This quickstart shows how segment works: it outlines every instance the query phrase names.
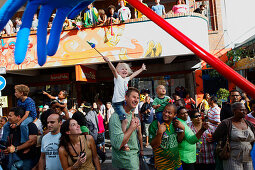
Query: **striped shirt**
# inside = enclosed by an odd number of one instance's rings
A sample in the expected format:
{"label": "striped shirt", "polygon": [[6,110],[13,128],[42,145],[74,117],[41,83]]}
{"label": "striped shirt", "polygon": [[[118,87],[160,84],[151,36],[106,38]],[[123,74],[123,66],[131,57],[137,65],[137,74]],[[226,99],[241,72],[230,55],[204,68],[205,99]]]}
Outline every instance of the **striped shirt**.
{"label": "striped shirt", "polygon": [[[197,147],[198,151],[196,161],[197,164],[213,164],[215,163],[214,154],[215,148],[215,144],[213,143],[208,143],[206,139],[206,138],[208,135],[213,133],[213,132],[210,128],[204,132],[200,140],[201,141],[197,143]],[[194,127],[193,123],[188,124],[188,125],[192,131],[196,134],[198,132],[196,128]]]}
{"label": "striped shirt", "polygon": [[[161,143],[159,147],[153,149],[155,161],[155,165],[157,170],[170,170],[177,169],[181,167],[181,162],[178,148],[177,135],[173,126],[171,122],[170,126],[167,126],[166,130],[162,136]],[[158,127],[158,121],[156,120],[152,122],[149,128],[149,142],[151,142],[155,137],[157,133]]]}
{"label": "striped shirt", "polygon": [[[215,121],[219,123],[220,123],[220,114],[221,110],[218,106],[217,104],[216,106],[212,108],[211,106],[210,109],[208,111],[208,119],[211,120]],[[216,124],[212,124],[214,123],[209,122],[209,124],[214,130],[216,129],[218,125]]]}

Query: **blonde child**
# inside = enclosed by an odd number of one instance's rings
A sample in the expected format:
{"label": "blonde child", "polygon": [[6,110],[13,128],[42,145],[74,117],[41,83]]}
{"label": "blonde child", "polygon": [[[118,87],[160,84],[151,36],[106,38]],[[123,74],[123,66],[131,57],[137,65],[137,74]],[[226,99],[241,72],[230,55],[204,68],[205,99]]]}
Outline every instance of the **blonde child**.
{"label": "blonde child", "polygon": [[[121,124],[123,133],[125,133],[127,124],[126,113],[123,107],[124,102],[125,98],[125,93],[128,89],[128,82],[138,75],[143,71],[146,70],[146,67],[144,63],[141,68],[135,72],[133,73],[128,64],[124,63],[118,63],[116,67],[116,69],[113,65],[108,58],[103,56],[103,58],[108,64],[114,76],[114,91],[112,101],[112,105],[115,111],[119,116],[119,118],[122,122]],[[129,148],[126,144],[123,149],[123,150],[127,151],[130,149]]]}
{"label": "blonde child", "polygon": [[68,118],[69,120],[69,115],[67,107],[67,91],[65,90],[61,90],[58,95],[59,96],[53,96],[48,93],[44,91],[43,90],[43,94],[47,96],[51,99],[53,100],[57,100],[57,102],[55,104],[56,106],[61,108],[62,112],[64,112],[66,121]]}
{"label": "blonde child", "polygon": [[166,90],[165,86],[161,85],[158,85],[156,89],[157,96],[154,100],[152,104],[152,106],[155,110],[156,117],[159,122],[162,123],[163,123],[162,113],[166,105],[169,104],[170,98],[169,96],[166,96]]}

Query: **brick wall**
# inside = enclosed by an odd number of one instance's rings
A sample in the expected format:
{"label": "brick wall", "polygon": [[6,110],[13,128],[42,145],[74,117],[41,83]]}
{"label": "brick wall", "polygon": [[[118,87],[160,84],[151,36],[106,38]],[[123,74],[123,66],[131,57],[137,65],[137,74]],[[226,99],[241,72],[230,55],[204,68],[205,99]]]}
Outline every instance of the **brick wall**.
{"label": "brick wall", "polygon": [[215,50],[219,50],[223,48],[224,48],[224,43],[223,28],[222,17],[221,4],[220,0],[212,0],[213,3],[214,1],[214,9],[216,13],[216,18],[217,26],[218,30],[213,31],[209,31],[209,39],[210,51],[213,52]]}

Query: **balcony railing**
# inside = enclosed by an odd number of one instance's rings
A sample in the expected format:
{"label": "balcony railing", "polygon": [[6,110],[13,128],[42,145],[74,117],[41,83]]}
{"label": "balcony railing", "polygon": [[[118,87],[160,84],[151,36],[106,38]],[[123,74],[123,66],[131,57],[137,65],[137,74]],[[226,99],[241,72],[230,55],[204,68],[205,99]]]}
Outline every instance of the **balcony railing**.
{"label": "balcony railing", "polygon": [[[205,16],[198,13],[191,12],[187,13],[178,13],[180,14],[169,13],[161,17],[165,19],[181,17],[193,16],[199,17],[205,19],[208,23],[208,18]],[[130,24],[140,22],[150,21],[151,20],[146,17],[141,17],[143,18],[132,19],[126,20],[123,22],[113,23],[112,25],[126,24]],[[17,36],[17,33],[13,33],[9,35],[5,34],[2,34],[0,37],[5,38],[9,37],[13,37]],[[83,25],[81,29],[95,28],[98,27],[107,26],[111,26],[107,24],[108,25],[100,25],[92,26],[85,28]],[[74,27],[69,27],[63,28],[63,32],[64,31],[76,30],[78,28],[73,26]],[[30,35],[33,35],[37,33],[37,31],[35,31],[31,30]],[[48,32],[49,32],[51,28],[48,28]]]}

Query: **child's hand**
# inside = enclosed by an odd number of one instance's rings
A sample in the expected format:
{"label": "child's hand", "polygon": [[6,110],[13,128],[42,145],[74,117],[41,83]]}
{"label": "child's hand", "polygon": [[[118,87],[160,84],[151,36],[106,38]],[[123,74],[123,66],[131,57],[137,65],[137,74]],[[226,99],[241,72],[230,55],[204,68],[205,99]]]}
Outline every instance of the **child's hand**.
{"label": "child's hand", "polygon": [[12,124],[9,126],[13,129],[14,129],[19,125],[15,124]]}
{"label": "child's hand", "polygon": [[143,63],[142,67],[141,67],[144,72],[146,69],[146,65]]}
{"label": "child's hand", "polygon": [[43,94],[46,95],[48,93],[44,91],[43,90]]}
{"label": "child's hand", "polygon": [[155,106],[155,109],[157,109],[162,105],[159,104]]}

